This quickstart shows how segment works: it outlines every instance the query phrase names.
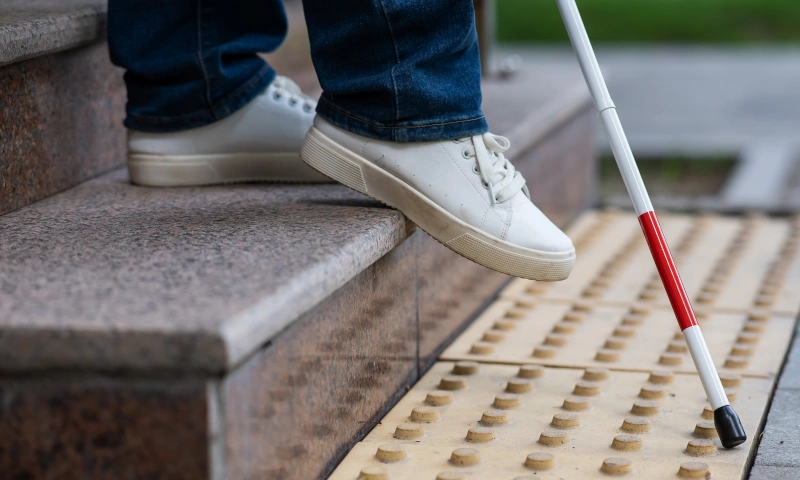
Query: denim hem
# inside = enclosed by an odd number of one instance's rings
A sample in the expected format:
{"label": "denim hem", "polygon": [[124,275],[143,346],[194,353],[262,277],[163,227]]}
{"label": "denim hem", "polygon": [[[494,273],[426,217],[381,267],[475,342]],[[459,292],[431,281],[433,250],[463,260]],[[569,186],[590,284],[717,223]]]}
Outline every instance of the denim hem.
{"label": "denim hem", "polygon": [[187,130],[208,125],[228,117],[247,104],[264,91],[275,79],[276,73],[270,66],[265,63],[263,68],[231,93],[205,109],[191,113],[182,115],[153,117],[128,114],[123,123],[128,129],[146,132],[163,133]]}
{"label": "denim hem", "polygon": [[340,109],[333,105],[326,98],[321,98],[317,106],[316,113],[334,125],[353,133],[378,140],[396,142],[420,142],[450,140],[484,133],[488,132],[488,126],[483,115],[479,111],[476,116],[465,118],[442,119],[431,123],[404,125],[377,125],[376,123],[361,119]]}

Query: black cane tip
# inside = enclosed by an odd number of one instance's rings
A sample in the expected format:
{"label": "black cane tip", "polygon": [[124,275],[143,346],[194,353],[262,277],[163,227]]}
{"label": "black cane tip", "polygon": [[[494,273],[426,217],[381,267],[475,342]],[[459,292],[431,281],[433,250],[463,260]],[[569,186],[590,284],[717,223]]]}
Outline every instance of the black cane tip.
{"label": "black cane tip", "polygon": [[725,405],[714,410],[714,421],[716,430],[724,448],[728,449],[733,448],[745,442],[747,437],[740,420],[738,416],[730,405]]}

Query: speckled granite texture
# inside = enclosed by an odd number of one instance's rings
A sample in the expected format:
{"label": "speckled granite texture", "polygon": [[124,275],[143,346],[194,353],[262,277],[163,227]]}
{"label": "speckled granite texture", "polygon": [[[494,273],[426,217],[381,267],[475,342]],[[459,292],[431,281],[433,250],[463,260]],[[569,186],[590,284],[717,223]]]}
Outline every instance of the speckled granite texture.
{"label": "speckled granite texture", "polygon": [[89,43],[102,36],[105,26],[106,0],[3,0],[0,4],[0,65],[72,48],[79,45]]}
{"label": "speckled granite texture", "polygon": [[57,480],[181,479],[191,480],[208,479],[209,461],[206,382],[201,379],[110,379],[92,376],[53,376],[31,380],[0,378],[0,478],[7,480]]}
{"label": "speckled granite texture", "polygon": [[302,316],[274,342],[249,359],[221,382],[219,404],[225,406],[221,416],[226,437],[224,444],[224,478],[285,480],[321,478],[386,409],[394,398],[418,379],[417,358],[416,244],[406,241],[361,273],[318,306]]}
{"label": "speckled granite texture", "polygon": [[183,189],[150,189],[130,185],[124,172],[117,171],[0,218],[0,368],[17,370],[35,368],[173,369],[218,372],[228,369],[373,262],[400,244],[411,231],[402,215],[341,186],[248,186]]}
{"label": "speckled granite texture", "polygon": [[0,67],[0,215],[66,189],[123,164],[126,152],[125,131],[121,123],[124,114],[125,94],[120,70],[110,64],[105,43],[99,42],[88,46],[24,61]]}
{"label": "speckled granite texture", "polygon": [[498,273],[466,260],[443,246],[424,233],[413,237],[417,250],[418,331],[419,361],[420,371],[426,371],[453,337],[457,335],[511,277]]}

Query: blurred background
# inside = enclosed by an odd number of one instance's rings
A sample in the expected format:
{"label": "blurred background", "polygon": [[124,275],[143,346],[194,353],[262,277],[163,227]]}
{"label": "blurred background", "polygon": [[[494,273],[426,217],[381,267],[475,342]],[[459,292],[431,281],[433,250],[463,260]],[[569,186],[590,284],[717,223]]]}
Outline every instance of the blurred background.
{"label": "blurred background", "polygon": [[[800,18],[800,2],[785,0],[578,0],[579,7],[644,178],[656,206],[677,209],[710,209],[726,211],[758,210],[780,213],[800,210]],[[521,64],[544,69],[578,69],[554,0],[495,0],[495,4],[483,1],[483,8],[496,13],[492,68],[507,75]],[[599,203],[606,205],[626,206],[630,204],[599,124],[596,142],[601,153]]]}

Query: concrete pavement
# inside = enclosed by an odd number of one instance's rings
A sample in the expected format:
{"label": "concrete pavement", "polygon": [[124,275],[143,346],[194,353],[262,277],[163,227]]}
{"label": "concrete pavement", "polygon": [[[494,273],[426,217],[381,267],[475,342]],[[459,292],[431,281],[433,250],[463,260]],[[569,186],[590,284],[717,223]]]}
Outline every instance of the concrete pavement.
{"label": "concrete pavement", "polygon": [[[800,48],[700,48],[694,47],[612,48],[597,48],[597,55],[633,150],[640,158],[682,155],[692,158],[713,155],[735,155],[741,160],[719,197],[702,200],[701,208],[724,210],[755,209],[777,211],[800,211],[800,61]],[[518,54],[525,65],[533,65],[544,70],[578,71],[578,66],[570,48],[538,48],[506,46],[497,54],[498,59],[510,54]],[[665,199],[664,207],[687,208],[685,204]],[[607,149],[602,129],[598,129],[598,145]]]}

